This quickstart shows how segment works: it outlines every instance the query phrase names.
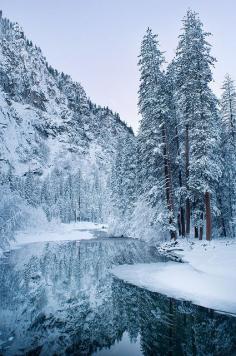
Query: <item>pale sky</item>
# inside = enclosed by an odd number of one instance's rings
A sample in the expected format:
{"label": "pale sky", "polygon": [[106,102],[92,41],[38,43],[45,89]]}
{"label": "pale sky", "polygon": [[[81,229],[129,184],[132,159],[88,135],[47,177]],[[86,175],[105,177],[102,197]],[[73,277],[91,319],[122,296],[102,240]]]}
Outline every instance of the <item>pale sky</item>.
{"label": "pale sky", "polygon": [[137,95],[139,76],[137,65],[137,58],[143,34],[148,26],[152,28],[154,32],[158,34],[161,48],[165,53],[167,61],[172,60],[177,44],[181,26],[181,21],[187,9],[190,8],[198,12],[206,30],[214,35],[209,39],[213,46],[213,54],[218,60],[214,73],[214,90],[218,96],[225,73],[229,73],[236,80],[236,0],[178,0],[174,1],[164,0],[0,0],[0,7],[3,11],[3,16],[19,23],[23,28],[27,37],[41,48],[49,63],[55,68],[71,75],[73,79],[81,83],[92,101],[103,106],[108,106],[113,110],[119,113],[121,117],[136,130],[138,125]]}

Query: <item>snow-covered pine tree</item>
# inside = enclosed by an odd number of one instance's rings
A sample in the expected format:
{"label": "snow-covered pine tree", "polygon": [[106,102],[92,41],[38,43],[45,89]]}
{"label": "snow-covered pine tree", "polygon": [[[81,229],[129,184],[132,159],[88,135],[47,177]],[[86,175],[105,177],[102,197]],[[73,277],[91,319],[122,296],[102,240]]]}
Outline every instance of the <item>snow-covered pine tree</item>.
{"label": "snow-covered pine tree", "polygon": [[170,110],[170,115],[167,124],[169,136],[170,157],[173,174],[173,189],[176,197],[175,201],[178,226],[179,236],[185,236],[185,198],[186,192],[184,178],[184,161],[183,138],[181,134],[180,125],[180,118],[178,104],[176,94],[176,65],[174,60],[167,66],[166,77],[166,85],[168,96],[168,106]]}
{"label": "snow-covered pine tree", "polygon": [[222,209],[221,213],[224,220],[224,235],[228,234],[232,236],[235,234],[235,224],[236,202],[236,92],[234,82],[229,75],[226,75],[222,88],[223,92],[221,100],[221,110],[222,132],[222,149],[223,163],[225,168],[223,171],[220,193],[221,194],[220,201],[220,208]]}
{"label": "snow-covered pine tree", "polygon": [[235,149],[236,123],[236,93],[235,86],[234,82],[231,77],[227,74],[224,81],[222,88],[223,92],[221,102],[221,111],[222,121],[225,127],[225,133],[228,133],[228,138],[230,139],[230,143]]}
{"label": "snow-covered pine tree", "polygon": [[139,59],[139,64],[141,76],[140,80],[139,97],[139,107],[142,118],[140,124],[140,131],[138,137],[138,156],[140,192],[145,200],[156,210],[156,222],[160,223],[164,229],[170,232],[171,238],[176,238],[176,232],[174,210],[174,199],[172,187],[172,171],[168,143],[168,137],[166,121],[168,120],[169,111],[167,103],[167,95],[165,85],[165,77],[161,68],[164,61],[163,55],[159,48],[159,44],[157,40],[157,36],[153,34],[150,28],[148,28],[141,45],[141,51]]}
{"label": "snow-covered pine tree", "polygon": [[208,84],[212,81],[211,66],[214,64],[215,60],[210,54],[211,47],[206,40],[209,34],[203,31],[203,26],[196,13],[189,10],[183,21],[183,33],[181,34],[176,56],[177,75],[178,104],[181,109],[181,125],[185,138],[185,167],[187,195],[186,196],[186,234],[190,235],[190,212],[191,204],[194,211],[193,217],[197,228],[200,226],[200,236],[202,233],[204,215],[206,219],[206,236],[207,240],[211,239],[211,215],[213,207],[211,207],[211,200],[213,203],[215,196],[215,188],[221,175],[220,160],[218,159],[220,138],[219,131],[219,123],[217,109],[217,102]]}
{"label": "snow-covered pine tree", "polygon": [[137,187],[137,177],[136,172],[137,166],[136,159],[137,155],[136,148],[137,150],[136,138],[128,133],[118,142],[117,153],[116,158],[113,166],[112,171],[110,182],[111,192],[111,200],[113,220],[115,224],[113,233],[117,235],[127,235],[129,231],[131,219],[134,210],[134,206],[137,196],[136,197]]}
{"label": "snow-covered pine tree", "polygon": [[34,176],[33,172],[30,171],[30,170],[25,174],[24,181],[24,196],[28,203],[29,204],[35,207],[39,205],[40,203],[40,190],[41,192],[40,182],[38,178]]}

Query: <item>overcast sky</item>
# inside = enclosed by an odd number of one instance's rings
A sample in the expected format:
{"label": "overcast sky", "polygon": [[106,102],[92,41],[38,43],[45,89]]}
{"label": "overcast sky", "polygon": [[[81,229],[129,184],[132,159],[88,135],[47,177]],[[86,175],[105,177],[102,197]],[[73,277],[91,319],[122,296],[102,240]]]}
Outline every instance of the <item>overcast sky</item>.
{"label": "overcast sky", "polygon": [[121,118],[137,129],[138,125],[137,95],[139,76],[137,65],[137,58],[142,37],[147,27],[151,27],[158,35],[162,50],[166,52],[166,58],[169,62],[173,57],[181,27],[181,21],[188,7],[198,12],[206,30],[213,34],[210,40],[213,46],[213,54],[218,60],[214,72],[214,90],[219,94],[223,78],[226,72],[236,78],[236,0],[230,0],[219,1],[215,0],[75,0],[0,0],[0,6],[3,11],[3,16],[18,22],[23,28],[27,36],[40,47],[52,66],[71,75],[74,80],[81,82],[89,97],[98,104],[109,107],[113,110],[120,113]]}

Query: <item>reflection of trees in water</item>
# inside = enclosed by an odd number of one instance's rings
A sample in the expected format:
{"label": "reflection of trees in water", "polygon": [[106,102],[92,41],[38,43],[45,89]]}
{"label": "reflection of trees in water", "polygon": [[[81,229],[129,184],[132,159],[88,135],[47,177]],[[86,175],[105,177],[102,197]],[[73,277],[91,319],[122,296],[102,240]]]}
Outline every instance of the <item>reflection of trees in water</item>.
{"label": "reflection of trees in water", "polygon": [[127,330],[132,338],[140,333],[140,340],[142,352],[146,355],[203,355],[215,355],[213,356],[232,355],[236,350],[236,318],[219,314],[207,309],[193,305],[190,303],[169,298],[128,284],[121,281],[115,281],[113,288],[122,296],[123,302],[119,302],[120,314],[124,315],[127,319]]}
{"label": "reflection of trees in water", "polygon": [[112,278],[107,269],[114,264],[141,262],[158,260],[158,256],[138,242],[117,241],[108,242],[94,241],[83,243],[70,242],[55,244],[49,243],[36,247],[37,253],[33,255],[31,250],[26,248],[12,252],[6,263],[0,267],[0,324],[1,338],[8,339],[11,335],[14,339],[3,344],[3,354],[10,355],[25,353],[46,355],[52,354],[88,355],[99,349],[111,347],[115,342],[122,340],[123,333],[127,331],[133,343],[140,335],[140,344],[144,355],[231,355],[235,351],[236,319],[217,314],[202,308],[147,291]]}
{"label": "reflection of trees in water", "polygon": [[[115,264],[154,261],[158,261],[160,257],[157,252],[149,247],[145,243],[135,240],[123,239],[107,240],[96,240],[76,242],[46,243],[28,245],[21,249],[11,252],[4,264],[0,265],[0,329],[3,333],[0,337],[4,342],[1,347],[9,354],[18,354],[20,347],[24,351],[31,351],[36,354],[40,349],[42,354],[57,352],[63,353],[67,350],[72,354],[88,354],[100,347],[112,345],[115,341],[120,339],[125,329],[125,323],[116,312],[113,304],[111,283],[113,278],[108,274],[108,268]],[[12,342],[7,341],[9,337],[13,337]]]}

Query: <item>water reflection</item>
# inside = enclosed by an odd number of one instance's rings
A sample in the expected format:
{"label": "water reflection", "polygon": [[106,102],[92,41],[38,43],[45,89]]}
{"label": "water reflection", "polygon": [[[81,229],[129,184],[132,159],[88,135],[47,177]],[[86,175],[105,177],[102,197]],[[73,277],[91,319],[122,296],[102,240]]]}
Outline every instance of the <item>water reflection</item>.
{"label": "water reflection", "polygon": [[145,355],[233,355],[236,351],[236,318],[216,313],[212,310],[201,307],[195,306],[190,303],[173,299],[129,285],[121,281],[115,280],[113,286],[113,291],[115,296],[119,295],[119,314],[123,316],[126,321],[126,330],[129,334],[132,340],[140,335],[140,348]]}
{"label": "water reflection", "polygon": [[112,277],[109,273],[109,268],[114,264],[161,261],[157,251],[138,241],[117,239],[102,239],[93,241],[50,243],[29,245],[12,253],[0,262],[0,350],[3,355],[89,355],[169,355],[232,355],[236,350],[236,318],[217,314],[210,310],[172,299],[132,286]]}

